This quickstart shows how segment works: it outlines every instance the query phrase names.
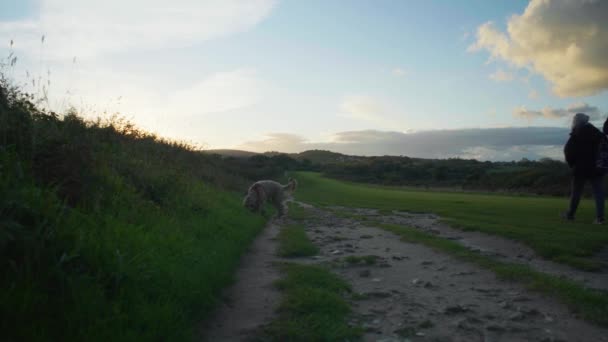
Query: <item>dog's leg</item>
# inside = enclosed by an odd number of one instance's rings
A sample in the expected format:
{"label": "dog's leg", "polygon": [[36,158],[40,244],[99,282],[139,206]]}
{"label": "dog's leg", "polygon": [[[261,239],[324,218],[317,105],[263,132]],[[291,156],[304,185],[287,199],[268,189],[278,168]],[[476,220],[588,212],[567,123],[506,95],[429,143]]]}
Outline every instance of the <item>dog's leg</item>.
{"label": "dog's leg", "polygon": [[279,200],[275,200],[274,202],[273,200],[273,205],[274,205],[278,212],[278,216],[281,217],[285,216],[287,213],[287,207],[284,201]]}

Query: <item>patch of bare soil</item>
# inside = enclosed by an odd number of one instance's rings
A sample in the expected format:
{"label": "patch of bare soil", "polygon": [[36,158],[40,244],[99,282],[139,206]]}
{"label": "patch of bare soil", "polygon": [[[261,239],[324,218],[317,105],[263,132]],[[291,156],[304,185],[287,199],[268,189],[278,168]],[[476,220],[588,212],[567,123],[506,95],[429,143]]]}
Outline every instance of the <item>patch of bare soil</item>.
{"label": "patch of bare soil", "polygon": [[[309,238],[321,248],[318,256],[289,260],[294,262],[324,264],[351,284],[356,295],[351,301],[354,313],[351,324],[365,327],[363,341],[608,341],[608,329],[595,326],[580,319],[557,301],[526,289],[521,285],[500,280],[491,272],[421,245],[402,242],[398,236],[350,218],[338,217],[333,212],[305,205],[306,210],[311,211],[311,218],[303,223]],[[229,300],[203,328],[203,335],[207,341],[244,341],[255,336],[256,329],[269,322],[281,296],[271,285],[279,276],[272,263],[281,259],[275,256],[275,237],[281,226],[290,221],[274,221],[255,241],[249,254],[245,256],[235,284],[227,293]],[[541,271],[556,272],[555,265],[545,264],[528,249],[512,241],[473,232],[464,232],[452,229],[439,222],[436,216],[399,213],[384,215],[365,209],[340,208],[361,215],[377,216],[374,220],[401,224],[430,231],[442,237],[453,239],[495,257],[500,257],[508,261],[523,260]],[[578,279],[576,273],[562,273],[589,284],[598,284],[594,273]]]}
{"label": "patch of bare soil", "polygon": [[278,259],[275,255],[276,245],[276,237],[283,221],[273,220],[253,242],[248,252],[243,256],[241,264],[236,273],[235,282],[224,294],[225,301],[221,305],[209,321],[201,326],[201,341],[217,342],[228,341],[246,341],[256,334],[256,329],[270,321],[280,298],[280,294],[273,284],[279,277],[278,271],[272,263]]}
{"label": "patch of bare soil", "polygon": [[[425,232],[430,233],[442,238],[453,240],[472,250],[476,250],[483,254],[503,261],[528,265],[535,270],[545,273],[574,280],[590,288],[608,290],[608,266],[598,272],[588,272],[542,258],[535,253],[533,249],[519,242],[498,236],[474,231],[464,231],[452,228],[441,222],[440,217],[432,214],[423,214],[394,211],[390,215],[380,214],[376,209],[354,209],[335,207],[333,209],[346,210],[358,215],[363,215],[379,222],[396,224],[419,229]],[[608,260],[608,249],[598,255],[598,261]]]}
{"label": "patch of bare soil", "polygon": [[[307,234],[321,249],[319,261],[327,263],[337,273],[350,282],[360,298],[352,303],[356,314],[352,324],[362,324],[366,328],[365,341],[597,341],[608,341],[608,330],[590,324],[574,316],[566,307],[552,299],[527,290],[521,285],[500,280],[491,272],[420,245],[402,242],[395,234],[371,227],[352,219],[338,217],[328,211],[314,208],[315,220],[306,224]],[[356,258],[346,258],[350,256],[363,256],[376,255],[375,262],[370,265]]]}

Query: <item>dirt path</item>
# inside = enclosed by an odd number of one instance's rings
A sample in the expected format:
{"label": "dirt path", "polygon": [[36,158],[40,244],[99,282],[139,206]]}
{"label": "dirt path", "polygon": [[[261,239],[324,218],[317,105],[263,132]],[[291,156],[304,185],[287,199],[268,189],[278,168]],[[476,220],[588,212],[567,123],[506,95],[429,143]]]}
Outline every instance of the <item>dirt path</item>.
{"label": "dirt path", "polygon": [[256,333],[256,329],[270,321],[280,297],[279,292],[273,287],[273,282],[279,278],[279,273],[274,266],[276,245],[275,238],[279,231],[282,221],[276,220],[271,222],[259,236],[255,239],[246,255],[242,258],[242,262],[235,276],[235,283],[226,292],[224,296],[225,300],[209,321],[201,327],[201,341],[217,342],[224,341],[246,341]]}
{"label": "dirt path", "polygon": [[[303,222],[309,238],[321,248],[318,256],[291,260],[296,262],[324,264],[351,283],[359,298],[351,301],[354,312],[352,323],[365,327],[364,341],[603,341],[608,341],[608,329],[601,328],[580,320],[563,305],[554,300],[529,291],[518,284],[498,280],[493,273],[443,254],[421,245],[402,242],[398,236],[350,218],[336,216],[332,211],[306,206],[312,218]],[[230,294],[233,306],[223,308],[213,321],[206,335],[209,341],[243,341],[254,329],[268,321],[279,297],[269,284],[278,276],[268,263],[275,259],[273,238],[280,225],[275,223],[255,243],[252,252],[258,251],[251,261],[246,261]],[[381,216],[384,220],[411,226],[415,223],[426,229],[439,229],[435,217],[395,213]],[[513,258],[512,250],[503,250],[499,243],[492,245],[463,237],[456,240],[484,245],[477,248],[490,254],[506,254],[505,258]],[[347,263],[344,258],[350,256],[362,256],[375,255],[376,263],[369,265]],[[377,215],[377,212],[363,212],[359,209],[343,209],[362,215]],[[447,230],[438,235],[449,237]],[[589,283],[593,284],[595,280],[589,277]],[[428,219],[429,225],[420,224]],[[416,220],[409,222],[393,220]],[[258,248],[270,248],[263,251]]]}
{"label": "dirt path", "polygon": [[[507,262],[525,264],[540,272],[572,279],[590,288],[608,290],[608,265],[598,272],[587,272],[539,257],[530,247],[516,241],[498,236],[475,231],[464,231],[452,228],[441,222],[440,217],[432,214],[423,214],[394,211],[389,215],[380,213],[374,209],[360,209],[337,207],[331,207],[336,210],[345,211],[385,223],[391,223],[419,229],[446,239],[454,240],[473,250],[477,250],[483,254]],[[604,254],[608,253],[608,249],[597,257],[601,262],[608,260]]]}

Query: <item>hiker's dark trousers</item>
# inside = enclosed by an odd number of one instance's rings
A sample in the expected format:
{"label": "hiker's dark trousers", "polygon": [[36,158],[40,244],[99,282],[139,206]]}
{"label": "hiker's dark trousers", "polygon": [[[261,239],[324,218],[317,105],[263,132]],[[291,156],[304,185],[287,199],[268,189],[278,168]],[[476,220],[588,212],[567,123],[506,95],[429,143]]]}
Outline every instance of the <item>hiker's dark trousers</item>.
{"label": "hiker's dark trousers", "polygon": [[583,193],[584,185],[589,180],[591,184],[596,207],[596,213],[597,219],[602,220],[604,219],[604,203],[603,176],[589,177],[573,176],[572,183],[570,205],[568,213],[568,217],[573,218],[575,214],[580,201],[580,199]]}

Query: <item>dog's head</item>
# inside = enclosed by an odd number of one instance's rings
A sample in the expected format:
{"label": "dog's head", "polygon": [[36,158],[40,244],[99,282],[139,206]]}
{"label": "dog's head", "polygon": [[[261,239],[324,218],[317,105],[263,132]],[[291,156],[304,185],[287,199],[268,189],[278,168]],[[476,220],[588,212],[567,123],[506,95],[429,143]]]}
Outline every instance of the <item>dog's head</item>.
{"label": "dog's head", "polygon": [[248,209],[253,212],[259,211],[263,201],[263,190],[260,184],[256,183],[249,188],[247,193],[243,201],[243,205]]}

